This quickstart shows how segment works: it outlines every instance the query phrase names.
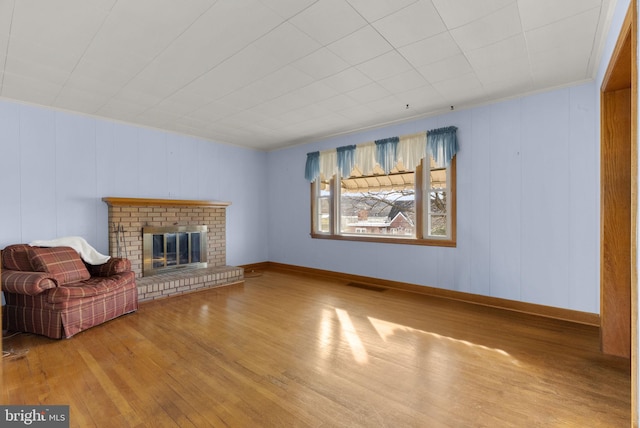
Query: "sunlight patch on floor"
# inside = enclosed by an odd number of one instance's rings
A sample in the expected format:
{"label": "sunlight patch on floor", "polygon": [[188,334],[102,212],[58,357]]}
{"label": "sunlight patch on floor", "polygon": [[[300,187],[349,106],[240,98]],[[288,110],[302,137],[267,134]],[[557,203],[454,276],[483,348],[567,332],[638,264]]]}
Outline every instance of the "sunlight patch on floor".
{"label": "sunlight patch on floor", "polygon": [[342,331],[352,351],[355,361],[359,363],[364,364],[368,362],[368,354],[354,326],[348,313],[344,309],[335,308],[336,314],[340,323]]}
{"label": "sunlight patch on floor", "polygon": [[513,364],[518,365],[518,361],[507,352],[501,349],[488,347],[483,345],[477,344],[464,340],[457,339],[431,332],[416,329],[406,326],[370,317],[367,317],[383,341],[387,341],[389,337],[401,332],[408,332],[413,333],[418,332],[429,336],[439,340],[459,345],[463,345],[470,348],[475,351],[484,351],[499,355],[500,356],[509,358]]}

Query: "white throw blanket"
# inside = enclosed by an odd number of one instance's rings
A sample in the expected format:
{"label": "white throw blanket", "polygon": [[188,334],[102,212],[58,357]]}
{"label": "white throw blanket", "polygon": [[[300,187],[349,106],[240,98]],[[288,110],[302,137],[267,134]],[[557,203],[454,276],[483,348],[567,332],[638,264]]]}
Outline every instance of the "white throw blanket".
{"label": "white throw blanket", "polygon": [[71,236],[69,237],[64,237],[51,240],[37,240],[29,243],[30,246],[49,247],[54,247],[65,246],[70,247],[77,251],[84,261],[92,265],[99,265],[107,262],[111,257],[100,253],[87,243],[87,242],[84,238],[76,236]]}

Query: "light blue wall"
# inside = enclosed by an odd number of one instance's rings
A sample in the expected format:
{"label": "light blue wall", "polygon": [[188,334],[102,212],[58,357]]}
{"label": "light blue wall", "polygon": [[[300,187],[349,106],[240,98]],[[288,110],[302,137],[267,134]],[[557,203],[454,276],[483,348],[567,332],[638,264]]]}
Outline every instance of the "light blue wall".
{"label": "light blue wall", "polygon": [[[399,281],[590,312],[599,313],[599,242],[598,153],[596,88],[593,83],[553,91],[403,124],[336,138],[269,153],[270,208],[269,213],[269,261]],[[304,179],[305,153],[453,125],[458,127],[460,150],[457,161],[458,181],[457,248],[445,248],[310,239],[309,186]]]}
{"label": "light blue wall", "polygon": [[[11,243],[81,234],[102,252],[107,252],[107,209],[102,196],[115,196],[231,200],[227,220],[227,263],[236,265],[270,261],[407,282],[584,311],[599,313],[599,87],[629,1],[618,2],[596,82],[401,124],[265,153],[149,129],[0,100],[0,153],[3,195],[0,212],[0,248]],[[458,126],[461,150],[458,156],[458,248],[445,248],[319,240],[309,238],[309,186],[303,177],[306,152],[453,125]],[[172,164],[183,170],[172,180],[163,173]]]}
{"label": "light blue wall", "polygon": [[261,262],[267,259],[267,220],[264,209],[267,204],[266,153],[170,133],[0,100],[0,157],[2,176],[2,196],[0,204],[0,249],[8,244],[73,235],[83,236],[102,253],[108,252],[107,205],[100,199],[105,196],[216,200],[229,201],[233,204],[227,208],[227,263],[233,265]]}

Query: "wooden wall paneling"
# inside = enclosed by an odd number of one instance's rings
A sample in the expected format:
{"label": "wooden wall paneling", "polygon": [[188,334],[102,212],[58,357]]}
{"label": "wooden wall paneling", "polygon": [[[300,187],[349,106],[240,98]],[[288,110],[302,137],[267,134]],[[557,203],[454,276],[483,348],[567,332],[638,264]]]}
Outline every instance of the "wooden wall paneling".
{"label": "wooden wall paneling", "polygon": [[569,190],[568,152],[569,118],[569,89],[545,93],[523,100],[522,115],[522,148],[521,152],[522,172],[522,221],[521,225],[522,247],[521,262],[522,293],[521,300],[561,307],[569,307],[568,283],[569,273],[567,260],[569,255],[569,239],[568,226],[570,221],[567,197]]}
{"label": "wooden wall paneling", "polygon": [[600,293],[599,284],[600,222],[599,176],[593,173],[599,170],[599,156],[600,148],[599,139],[592,138],[596,135],[599,113],[596,104],[593,109],[583,107],[591,104],[594,94],[593,87],[586,90],[576,87],[571,89],[571,98],[577,102],[571,103],[571,127],[569,139],[569,150],[570,154],[568,168],[570,172],[568,201],[570,222],[568,226],[569,230],[570,249],[580,248],[586,251],[570,251],[569,258],[570,274],[568,291],[572,307],[590,308],[594,312],[599,312]]}
{"label": "wooden wall paneling", "polygon": [[[57,221],[56,233],[60,236],[81,236],[91,243],[95,243],[97,230],[96,220],[98,205],[89,203],[83,198],[77,196],[94,194],[96,190],[96,174],[95,120],[84,117],[59,113],[55,112],[55,186]],[[49,239],[54,237],[46,234],[42,239]]]}
{"label": "wooden wall paneling", "polygon": [[19,145],[14,142],[18,140],[19,130],[19,109],[17,104],[12,104],[0,102],[0,152],[2,155],[2,159],[10,159],[11,161],[2,162],[2,175],[5,179],[3,187],[3,204],[0,213],[0,249],[14,242],[21,242],[21,217],[20,204],[8,203],[5,201],[13,201],[20,200],[20,186],[16,185],[15,178],[20,177],[20,166],[21,150]]}
{"label": "wooden wall paneling", "polygon": [[473,114],[471,124],[473,145],[463,148],[471,152],[471,196],[469,209],[472,214],[471,225],[473,239],[470,243],[472,256],[471,261],[471,275],[470,292],[485,295],[491,295],[491,252],[490,248],[491,240],[491,228],[492,210],[490,194],[495,190],[491,186],[491,168],[497,166],[493,159],[491,123],[491,108],[482,108]]}
{"label": "wooden wall paneling", "polygon": [[519,300],[521,293],[521,280],[520,276],[521,264],[521,221],[522,215],[521,174],[520,107],[520,101],[516,100],[499,106],[500,110],[492,119],[492,162],[494,166],[491,170],[491,265],[491,296],[515,300]]}
{"label": "wooden wall paneling", "polygon": [[20,129],[20,173],[19,177],[12,177],[13,183],[19,183],[20,189],[20,205],[22,224],[21,236],[24,243],[37,239],[51,239],[50,230],[56,230],[57,226],[55,163],[56,156],[55,139],[55,112],[51,110],[46,110],[35,107],[22,105],[20,109],[19,119]]}

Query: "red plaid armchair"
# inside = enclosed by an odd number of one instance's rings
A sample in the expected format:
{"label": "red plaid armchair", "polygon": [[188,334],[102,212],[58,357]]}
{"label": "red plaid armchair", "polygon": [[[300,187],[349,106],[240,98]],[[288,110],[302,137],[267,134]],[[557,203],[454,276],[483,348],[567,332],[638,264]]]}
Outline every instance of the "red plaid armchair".
{"label": "red plaid armchair", "polygon": [[34,333],[57,339],[63,337],[68,338],[77,333],[138,309],[138,296],[134,273],[129,260],[120,258],[111,258],[105,264],[96,266],[85,264],[76,251],[69,247],[33,247],[23,244],[7,246],[2,252],[2,268],[1,283],[6,301],[3,311],[3,327],[8,330]]}

